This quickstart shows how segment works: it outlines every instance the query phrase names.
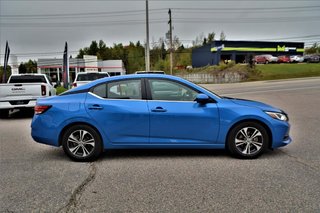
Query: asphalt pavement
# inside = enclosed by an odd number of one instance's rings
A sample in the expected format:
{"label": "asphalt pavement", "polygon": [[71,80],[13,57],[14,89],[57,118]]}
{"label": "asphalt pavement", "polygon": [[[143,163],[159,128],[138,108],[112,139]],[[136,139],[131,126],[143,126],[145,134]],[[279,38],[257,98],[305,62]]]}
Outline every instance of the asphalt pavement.
{"label": "asphalt pavement", "polygon": [[70,161],[64,154],[61,148],[55,148],[34,142],[30,135],[31,114],[13,113],[9,119],[0,119],[0,212],[320,212],[320,115],[319,111],[320,101],[320,78],[228,84],[209,84],[203,86],[221,95],[262,101],[281,108],[289,114],[293,141],[290,145],[273,151],[269,151],[256,160],[241,160],[232,158],[223,150],[128,150],[106,151],[100,159],[93,163],[78,163]]}

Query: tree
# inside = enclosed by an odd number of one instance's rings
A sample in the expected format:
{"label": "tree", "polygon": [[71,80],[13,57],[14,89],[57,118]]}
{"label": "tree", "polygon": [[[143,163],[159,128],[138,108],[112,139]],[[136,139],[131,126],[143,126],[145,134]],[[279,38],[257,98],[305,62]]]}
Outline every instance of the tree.
{"label": "tree", "polygon": [[175,35],[173,39],[173,46],[174,50],[177,50],[181,45],[180,38],[179,40],[178,36]]}
{"label": "tree", "polygon": [[208,36],[208,43],[210,43],[214,41],[215,37],[215,32],[211,32],[213,33],[209,33]]}
{"label": "tree", "polygon": [[193,42],[192,40],[192,46],[195,47],[201,46],[205,37],[203,31],[200,35],[199,34]]}
{"label": "tree", "polygon": [[37,71],[37,63],[36,61],[32,61],[31,58],[29,61],[25,63],[21,62],[18,69],[19,71],[19,73],[36,73]]}
{"label": "tree", "polygon": [[88,53],[90,55],[97,55],[97,54],[99,50],[99,49],[98,45],[96,41],[92,41],[91,45],[89,46]]}
{"label": "tree", "polygon": [[203,45],[207,44],[207,38],[204,38],[203,42],[202,46]]}
{"label": "tree", "polygon": [[36,61],[32,61],[31,59],[26,63],[25,64],[27,73],[36,73],[37,71],[37,63]]}
{"label": "tree", "polygon": [[319,45],[316,41],[311,47],[305,48],[305,53],[308,54],[319,54],[320,52],[320,43]]}
{"label": "tree", "polygon": [[[6,73],[6,80],[8,80],[8,78],[11,74],[11,66],[7,66]],[[3,75],[3,71],[4,67],[2,66],[0,66],[0,82],[2,82]]]}
{"label": "tree", "polygon": [[221,41],[225,41],[226,40],[226,36],[223,30],[220,34],[220,39]]}
{"label": "tree", "polygon": [[166,58],[167,52],[165,48],[165,44],[163,40],[161,42],[161,59],[164,60]]}
{"label": "tree", "polygon": [[19,73],[27,73],[27,69],[25,64],[23,63],[22,62],[19,66],[18,71],[19,69]]}
{"label": "tree", "polygon": [[78,54],[77,57],[78,58],[83,58],[83,55],[85,55],[85,53],[83,49],[80,49]]}

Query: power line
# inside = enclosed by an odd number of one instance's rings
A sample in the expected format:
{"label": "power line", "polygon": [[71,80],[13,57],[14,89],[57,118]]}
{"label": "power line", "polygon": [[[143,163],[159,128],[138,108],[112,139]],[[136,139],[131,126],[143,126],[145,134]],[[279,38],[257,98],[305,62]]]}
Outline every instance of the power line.
{"label": "power line", "polygon": [[[123,10],[121,11],[117,11],[105,12],[107,11],[102,12],[98,12],[82,13],[77,13],[51,14],[40,14],[36,15],[28,14],[16,14],[0,15],[0,17],[18,17],[23,18],[34,17],[32,18],[41,17],[63,17],[82,16],[101,15],[107,15],[116,14],[114,15],[121,14],[140,13],[142,13],[146,11],[144,10]],[[156,9],[150,9],[150,11],[157,11],[166,10],[166,8],[160,8]]]}
{"label": "power line", "polygon": [[316,37],[320,37],[320,34],[316,35],[308,35],[302,36],[288,37],[273,38],[263,39],[264,40],[274,40],[289,39],[296,39],[307,38]]}
{"label": "power line", "polygon": [[[1,19],[2,18],[47,18],[49,17],[62,18],[78,16],[84,17],[84,16],[115,15],[120,15],[133,14],[137,13],[144,14],[145,10],[128,10],[122,11],[124,10],[120,11],[115,11],[105,12],[107,11],[99,12],[74,13],[67,13],[45,14],[39,14],[35,15],[31,14],[10,14],[4,15],[0,14]],[[231,7],[224,8],[220,7],[208,8],[184,8],[174,7],[170,9],[175,10],[177,10],[177,12],[185,10],[186,11],[194,11],[192,12],[199,11],[240,11],[248,11],[246,10],[252,11],[256,11],[258,10],[263,11],[274,10],[272,11],[287,10],[315,10],[319,8],[320,8],[320,6],[318,5],[315,5],[311,6],[288,7],[252,7],[230,8]],[[165,11],[169,8],[158,8],[156,9],[152,9],[148,10],[151,12],[160,11]]]}
{"label": "power line", "polygon": [[[140,19],[138,20],[123,20],[113,21],[93,22],[63,22],[57,23],[59,22],[35,23],[22,23],[20,22],[0,23],[1,26],[6,27],[73,27],[92,26],[111,25],[125,25],[144,24],[145,20]],[[150,19],[150,23],[164,23],[167,21],[164,19]]]}
{"label": "power line", "polygon": [[172,10],[183,10],[200,11],[239,11],[237,10],[245,11],[249,10],[252,11],[262,10],[260,11],[273,10],[275,11],[280,10],[294,10],[309,9],[313,9],[320,8],[320,5],[315,5],[311,6],[307,6],[291,7],[250,7],[232,8],[229,7],[225,8],[217,7],[211,8],[205,7],[207,8],[176,8],[178,7],[174,8],[173,6]]}
{"label": "power line", "polygon": [[[306,17],[280,17],[276,18],[272,17],[264,18],[239,18],[235,19],[231,18],[216,18],[212,20],[207,18],[174,18],[175,22],[180,23],[262,23],[295,22],[316,21],[320,21],[320,16],[308,16]],[[136,20],[122,20],[114,21],[92,22],[62,22],[40,23],[23,23],[19,22],[1,23],[1,26],[6,27],[65,27],[88,26],[112,25],[123,25],[144,24],[146,20],[138,19]],[[158,23],[164,23],[167,21],[164,19],[150,19],[150,22],[155,24]]]}
{"label": "power line", "polygon": [[188,18],[176,18],[174,19],[176,23],[208,23],[212,24],[233,23],[268,23],[289,22],[297,22],[316,21],[320,21],[320,16],[312,16],[308,17],[281,17],[275,18],[271,17],[265,18],[236,18],[238,19],[230,18],[216,18],[212,19],[204,18],[194,18],[196,19]]}

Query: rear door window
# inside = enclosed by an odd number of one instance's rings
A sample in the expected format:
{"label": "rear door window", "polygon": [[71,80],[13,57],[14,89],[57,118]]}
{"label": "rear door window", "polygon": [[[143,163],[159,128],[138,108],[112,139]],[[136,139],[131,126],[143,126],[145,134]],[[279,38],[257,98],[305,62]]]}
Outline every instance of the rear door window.
{"label": "rear door window", "polygon": [[141,80],[139,79],[135,79],[133,80],[124,80],[111,82],[99,85],[95,87],[92,91],[94,94],[100,97],[110,99],[142,99],[141,86]]}

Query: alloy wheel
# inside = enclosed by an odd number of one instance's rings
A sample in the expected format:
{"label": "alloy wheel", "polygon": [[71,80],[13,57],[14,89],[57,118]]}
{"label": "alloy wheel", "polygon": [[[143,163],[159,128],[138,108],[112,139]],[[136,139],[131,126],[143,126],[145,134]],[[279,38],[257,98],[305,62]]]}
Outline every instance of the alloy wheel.
{"label": "alloy wheel", "polygon": [[238,131],[234,139],[235,147],[242,155],[254,155],[256,154],[262,149],[263,145],[263,137],[262,133],[256,128],[254,127],[244,127]]}
{"label": "alloy wheel", "polygon": [[90,155],[91,155],[94,150],[95,146],[95,140],[93,136],[87,131],[82,129],[74,131],[70,134],[67,140],[67,147],[71,154],[77,157],[86,157]]}

